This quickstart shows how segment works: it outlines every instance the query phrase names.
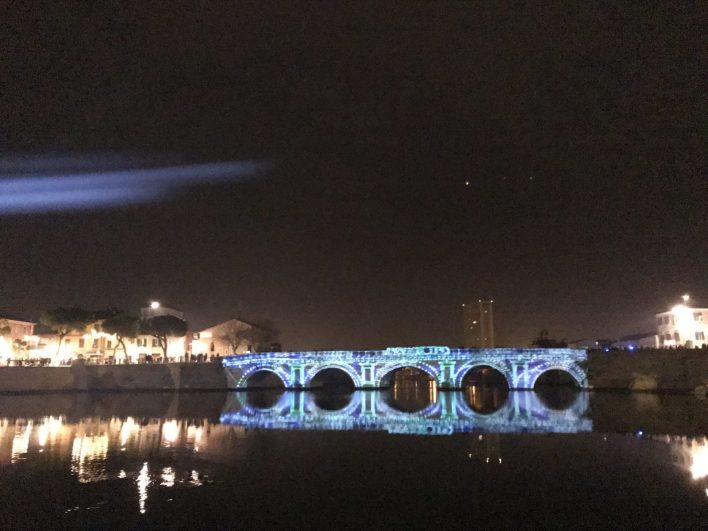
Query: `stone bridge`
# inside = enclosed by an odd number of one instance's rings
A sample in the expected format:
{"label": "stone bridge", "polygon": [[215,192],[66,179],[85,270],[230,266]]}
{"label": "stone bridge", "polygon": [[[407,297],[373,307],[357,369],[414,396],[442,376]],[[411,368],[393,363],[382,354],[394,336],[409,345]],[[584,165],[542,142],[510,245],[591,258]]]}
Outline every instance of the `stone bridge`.
{"label": "stone bridge", "polygon": [[252,375],[265,371],[275,373],[286,387],[291,389],[312,387],[313,379],[324,369],[336,369],[348,375],[357,389],[387,387],[387,377],[401,368],[416,368],[426,373],[442,388],[462,388],[465,376],[475,368],[488,367],[497,371],[505,378],[510,389],[532,389],[541,375],[547,371],[558,370],[568,373],[581,389],[588,387],[585,365],[587,354],[586,349],[532,349],[495,348],[485,349],[453,349],[439,346],[387,348],[383,350],[276,352],[230,356],[223,359],[230,388],[246,388]]}

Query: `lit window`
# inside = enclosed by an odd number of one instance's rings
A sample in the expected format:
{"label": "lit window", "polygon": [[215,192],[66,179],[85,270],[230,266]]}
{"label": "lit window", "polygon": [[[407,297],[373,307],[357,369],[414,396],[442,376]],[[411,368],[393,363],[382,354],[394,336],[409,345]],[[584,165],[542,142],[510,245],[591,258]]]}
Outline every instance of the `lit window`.
{"label": "lit window", "polygon": [[698,340],[702,341],[705,340],[705,336],[703,331],[698,331],[700,332],[695,332],[695,339]]}
{"label": "lit window", "polygon": [[79,348],[84,348],[85,344],[85,340],[82,338],[78,340]]}

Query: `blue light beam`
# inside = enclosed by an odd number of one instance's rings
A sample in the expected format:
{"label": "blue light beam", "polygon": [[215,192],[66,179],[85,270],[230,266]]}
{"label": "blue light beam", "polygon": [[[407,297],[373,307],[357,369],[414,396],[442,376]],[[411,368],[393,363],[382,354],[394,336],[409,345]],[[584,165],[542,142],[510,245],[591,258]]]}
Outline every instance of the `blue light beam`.
{"label": "blue light beam", "polygon": [[126,170],[59,175],[14,175],[3,177],[0,181],[0,214],[14,214],[79,210],[110,207],[120,207],[157,200],[185,186],[240,181],[256,177],[271,168],[270,164],[262,161],[235,161],[227,162]]}

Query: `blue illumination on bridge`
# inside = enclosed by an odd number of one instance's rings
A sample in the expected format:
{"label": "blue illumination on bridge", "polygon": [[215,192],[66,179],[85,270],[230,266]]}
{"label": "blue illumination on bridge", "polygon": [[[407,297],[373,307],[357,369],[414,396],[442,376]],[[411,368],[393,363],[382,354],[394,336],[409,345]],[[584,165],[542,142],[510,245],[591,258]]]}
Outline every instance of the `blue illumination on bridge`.
{"label": "blue illumination on bridge", "polygon": [[248,392],[238,392],[231,395],[230,400],[220,418],[220,423],[240,426],[252,429],[377,431],[399,434],[424,435],[450,435],[456,433],[512,433],[521,432],[544,433],[571,433],[592,431],[592,422],[587,416],[589,401],[587,393],[578,393],[573,403],[563,410],[548,408],[536,393],[531,391],[511,392],[505,403],[492,413],[481,413],[474,410],[462,392],[431,393],[431,402],[420,411],[411,413],[398,410],[387,401],[388,393],[376,391],[356,391],[349,396],[348,403],[335,412],[319,407],[317,393],[305,392],[282,392],[271,407],[260,408],[251,404]]}
{"label": "blue illumination on bridge", "polygon": [[551,370],[560,370],[569,374],[581,388],[588,387],[585,366],[587,354],[586,349],[522,349],[502,348],[480,349],[452,349],[440,346],[389,348],[384,350],[277,352],[228,356],[223,361],[231,388],[246,388],[250,377],[256,372],[267,371],[274,373],[281,379],[286,388],[308,388],[317,374],[326,369],[338,369],[348,374],[356,388],[380,388],[384,386],[386,376],[398,369],[412,367],[425,372],[442,388],[462,388],[465,376],[473,369],[484,366],[493,368],[503,375],[510,389],[532,389],[540,375]]}

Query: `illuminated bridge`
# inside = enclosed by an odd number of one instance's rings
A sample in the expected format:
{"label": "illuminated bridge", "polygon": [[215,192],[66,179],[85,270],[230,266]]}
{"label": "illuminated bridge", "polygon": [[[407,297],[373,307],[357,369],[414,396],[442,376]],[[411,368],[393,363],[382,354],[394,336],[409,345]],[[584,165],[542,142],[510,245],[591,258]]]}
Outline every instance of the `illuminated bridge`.
{"label": "illuminated bridge", "polygon": [[384,350],[277,352],[231,356],[224,358],[223,362],[231,388],[247,388],[251,379],[256,375],[268,372],[278,376],[286,388],[314,388],[313,380],[326,369],[330,375],[333,369],[347,374],[356,389],[387,387],[392,374],[404,368],[412,368],[424,372],[442,388],[458,389],[464,387],[465,377],[473,371],[481,369],[496,371],[502,375],[510,389],[532,389],[541,375],[550,371],[560,371],[570,376],[577,386],[583,388],[588,387],[585,365],[587,354],[585,349],[520,349],[502,348],[480,349],[451,349],[447,347],[432,346],[424,347],[388,348]]}

